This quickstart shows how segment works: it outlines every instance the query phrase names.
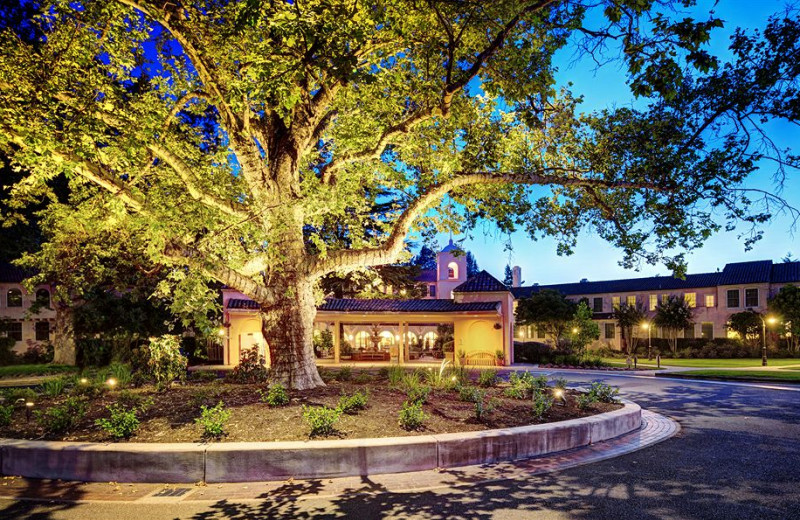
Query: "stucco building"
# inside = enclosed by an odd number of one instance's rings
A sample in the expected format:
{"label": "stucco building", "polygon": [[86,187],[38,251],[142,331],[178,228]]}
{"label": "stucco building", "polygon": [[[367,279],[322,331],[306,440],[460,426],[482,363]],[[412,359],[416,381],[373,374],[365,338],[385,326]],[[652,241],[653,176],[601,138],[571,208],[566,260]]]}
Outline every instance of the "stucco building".
{"label": "stucco building", "polygon": [[[21,269],[8,263],[0,263],[0,319],[5,336],[13,338],[15,342],[12,348],[14,352],[21,354],[31,346],[40,344],[51,340],[53,327],[55,320],[55,313],[51,305],[51,287],[44,285],[37,286],[31,294],[21,285],[27,274]],[[39,305],[33,305],[38,301]]]}

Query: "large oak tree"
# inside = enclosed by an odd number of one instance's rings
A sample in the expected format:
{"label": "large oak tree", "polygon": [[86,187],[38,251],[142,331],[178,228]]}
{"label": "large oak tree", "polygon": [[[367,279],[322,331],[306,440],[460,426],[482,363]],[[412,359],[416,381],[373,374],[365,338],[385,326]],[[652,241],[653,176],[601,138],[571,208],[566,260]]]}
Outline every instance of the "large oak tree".
{"label": "large oak tree", "polygon": [[[797,121],[797,20],[779,17],[760,35],[737,34],[731,42],[733,61],[721,66],[703,48],[720,21],[711,16],[695,21],[677,11],[690,1],[620,0],[443,1],[435,0],[246,0],[52,0],[28,27],[37,37],[31,42],[6,29],[0,37],[0,146],[15,164],[31,172],[13,191],[21,200],[47,190],[47,180],[63,174],[93,216],[135,231],[149,261],[173,269],[172,282],[184,289],[212,279],[244,292],[260,304],[275,375],[297,389],[322,385],[313,361],[312,339],[316,281],[329,273],[392,263],[403,255],[408,234],[469,228],[488,220],[506,232],[522,226],[533,236],[557,236],[563,253],[571,250],[580,229],[588,227],[623,250],[625,264],[660,261],[680,272],[683,251],[697,246],[722,224],[763,222],[767,214],[754,205],[743,181],[769,150],[782,167],[796,160],[763,138],[762,121],[777,117]],[[639,106],[579,114],[579,97],[555,85],[554,53],[567,46],[602,63],[616,57],[624,66]]]}

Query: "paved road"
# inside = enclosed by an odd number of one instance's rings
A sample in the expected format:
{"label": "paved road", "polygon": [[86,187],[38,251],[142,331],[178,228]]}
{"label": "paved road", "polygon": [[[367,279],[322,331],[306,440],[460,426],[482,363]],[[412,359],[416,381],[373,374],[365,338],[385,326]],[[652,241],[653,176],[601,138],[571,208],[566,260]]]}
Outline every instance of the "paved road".
{"label": "paved road", "polygon": [[[622,389],[623,395],[651,409],[679,420],[683,431],[666,442],[629,455],[561,472],[523,479],[472,485],[467,487],[409,493],[383,493],[324,499],[289,500],[267,495],[262,501],[164,504],[45,504],[0,502],[0,518],[71,519],[191,519],[195,520],[265,518],[356,518],[513,519],[517,518],[632,519],[800,519],[800,391],[767,389],[762,387],[649,378],[599,376]],[[596,378],[591,375],[567,376],[576,383]],[[314,483],[297,483],[306,487],[313,497]]]}

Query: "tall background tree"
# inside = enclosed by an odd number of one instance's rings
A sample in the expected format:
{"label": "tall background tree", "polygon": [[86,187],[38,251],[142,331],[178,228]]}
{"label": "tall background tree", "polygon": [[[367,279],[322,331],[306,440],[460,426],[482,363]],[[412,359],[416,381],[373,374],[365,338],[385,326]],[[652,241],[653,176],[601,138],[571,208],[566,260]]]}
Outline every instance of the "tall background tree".
{"label": "tall background tree", "polygon": [[770,313],[774,314],[782,324],[783,328],[782,334],[786,341],[789,352],[793,354],[797,352],[798,343],[800,336],[800,288],[791,284],[783,287],[779,290],[778,294],[769,300],[768,305]]}
{"label": "tall background tree", "polygon": [[512,286],[513,282],[513,272],[511,266],[507,264],[504,269],[504,274],[503,283],[507,286]]}
{"label": "tall background tree", "polygon": [[468,251],[466,255],[467,278],[471,278],[480,272],[480,269],[478,265],[477,261],[472,253],[473,252]]}
{"label": "tall background tree", "polygon": [[571,342],[571,347],[577,354],[583,355],[587,346],[600,337],[600,329],[598,323],[592,319],[592,312],[585,301],[582,301],[577,304],[571,323],[569,324],[571,328],[569,337]]}
{"label": "tall background tree", "polygon": [[570,324],[575,314],[575,304],[565,298],[563,294],[554,290],[544,289],[518,301],[516,312],[516,322],[525,325],[534,325],[544,331],[548,340],[554,348],[558,348],[570,328]]}
{"label": "tall background tree", "polygon": [[[243,1],[50,0],[30,24],[37,35],[31,43],[9,28],[0,35],[0,149],[29,174],[11,190],[20,201],[46,190],[48,180],[64,174],[73,192],[91,201],[102,219],[136,229],[148,261],[170,270],[163,291],[196,296],[174,298],[190,306],[209,293],[205,285],[213,280],[245,292],[259,304],[275,376],[298,389],[322,384],[313,361],[312,334],[318,280],[329,274],[402,261],[408,235],[429,236],[434,231],[461,231],[489,221],[506,233],[522,226],[532,237],[557,236],[561,253],[570,253],[581,229],[588,227],[622,250],[624,265],[662,262],[680,274],[686,269],[682,251],[695,248],[722,225],[757,225],[769,218],[744,182],[765,153],[778,152],[781,168],[796,167],[796,156],[752,140],[770,119],[797,120],[798,22],[789,16],[775,18],[761,35],[737,32],[731,42],[732,62],[722,65],[704,47],[721,21],[711,14],[696,20],[670,13],[672,4],[689,5],[686,0],[548,0],[477,2],[390,0],[372,3],[337,0],[290,2]],[[639,105],[579,114],[580,96],[556,87],[554,54],[570,44],[601,63],[622,62]],[[763,203],[780,204],[782,200],[766,193]]]}
{"label": "tall background tree", "polygon": [[635,353],[636,347],[634,335],[634,330],[645,322],[647,317],[646,313],[640,304],[634,305],[629,305],[626,303],[622,303],[613,309],[612,315],[621,331],[621,337],[624,351],[629,354]]}
{"label": "tall background tree", "polygon": [[690,306],[683,296],[670,295],[664,300],[660,301],[656,307],[653,323],[657,326],[662,328],[673,354],[677,353],[677,342],[678,334],[693,324],[693,317],[694,311]]}

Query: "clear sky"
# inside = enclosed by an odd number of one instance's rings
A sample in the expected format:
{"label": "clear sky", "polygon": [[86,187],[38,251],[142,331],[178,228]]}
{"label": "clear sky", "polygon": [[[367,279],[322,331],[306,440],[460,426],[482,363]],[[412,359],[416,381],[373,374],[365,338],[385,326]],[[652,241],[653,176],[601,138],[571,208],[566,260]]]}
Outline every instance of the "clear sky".
{"label": "clear sky", "polygon": [[[521,266],[523,279],[526,284],[578,281],[582,278],[600,280],[669,274],[664,266],[642,265],[640,271],[626,270],[619,266],[620,252],[587,230],[582,235],[573,255],[560,258],[556,253],[556,242],[549,239],[534,242],[522,231],[509,236],[500,234],[492,227],[478,228],[473,232],[474,238],[463,242],[465,248],[473,252],[481,269],[485,269],[502,280],[504,267],[508,264]],[[745,251],[743,240],[737,237],[743,230],[719,233],[707,241],[704,247],[687,256],[690,273],[715,271],[729,262],[771,259],[778,262],[789,252],[800,258],[800,229],[793,231],[791,217],[778,215],[773,221],[763,227],[764,237],[749,251]],[[623,106],[631,104],[633,100],[620,68],[613,64],[598,70],[592,64],[585,61],[575,62],[571,49],[567,48],[558,58],[559,82],[572,81],[574,93],[585,95],[583,109],[588,111],[609,106]],[[719,0],[719,2],[698,0],[699,6],[689,14],[713,11],[726,22],[724,29],[718,29],[713,35],[710,49],[721,58],[725,57],[729,37],[735,27],[754,28],[764,27],[770,14],[785,10],[785,2],[774,0]],[[781,193],[794,207],[800,207],[800,175],[791,172]],[[767,164],[750,179],[748,186],[776,191],[772,178],[775,169]],[[776,127],[772,129],[782,145],[794,148],[797,154],[800,132],[784,127]],[[448,237],[444,235],[439,237],[439,246],[445,246]],[[505,248],[509,242],[513,250]]]}

